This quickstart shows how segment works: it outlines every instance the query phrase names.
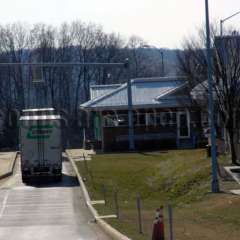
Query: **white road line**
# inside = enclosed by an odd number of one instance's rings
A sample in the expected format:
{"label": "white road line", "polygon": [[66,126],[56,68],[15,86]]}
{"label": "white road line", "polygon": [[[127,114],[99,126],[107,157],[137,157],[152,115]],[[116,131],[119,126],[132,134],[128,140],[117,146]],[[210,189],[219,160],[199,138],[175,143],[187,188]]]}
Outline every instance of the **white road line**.
{"label": "white road line", "polygon": [[50,204],[49,203],[45,204],[40,204],[42,203],[38,204],[39,203],[33,204],[26,204],[28,205],[24,204],[8,204],[4,205],[7,207],[12,206],[10,207],[18,206],[23,207],[23,206],[27,207],[32,206],[37,206],[39,207],[44,206],[48,206],[50,207],[55,206],[53,207],[57,206],[55,207],[68,206],[72,206],[72,203],[69,202],[68,204],[60,204],[56,203]]}
{"label": "white road line", "polygon": [[3,213],[6,207],[7,200],[9,195],[9,190],[8,190],[5,195],[4,198],[2,205],[2,207],[0,211],[0,218],[2,218]]}
{"label": "white road line", "polygon": [[47,213],[27,213],[11,214],[4,214],[4,217],[17,217],[32,216],[42,216],[48,218],[50,217],[48,216],[54,217],[69,216],[73,216],[75,215],[74,212],[65,212],[61,214],[50,214],[49,216],[45,214]]}

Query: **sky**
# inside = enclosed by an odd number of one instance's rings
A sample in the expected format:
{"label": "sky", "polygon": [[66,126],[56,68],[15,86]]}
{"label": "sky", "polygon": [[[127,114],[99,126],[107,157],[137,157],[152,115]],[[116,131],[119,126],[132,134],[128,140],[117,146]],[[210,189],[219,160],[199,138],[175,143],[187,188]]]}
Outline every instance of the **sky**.
{"label": "sky", "polygon": [[[158,47],[177,48],[181,47],[184,38],[195,33],[197,28],[203,25],[205,21],[205,0],[112,0],[20,0],[0,0],[0,24],[6,24],[16,22],[22,22],[32,24],[42,22],[58,26],[63,22],[70,22],[76,20],[81,20],[85,22],[91,22],[102,25],[105,32],[114,32],[119,33],[126,37],[133,35],[137,35],[141,37],[151,45]],[[218,22],[222,19],[227,17],[240,10],[240,0],[209,0],[210,21],[214,22]],[[240,27],[240,14],[225,22],[224,27],[232,26],[238,28]]]}

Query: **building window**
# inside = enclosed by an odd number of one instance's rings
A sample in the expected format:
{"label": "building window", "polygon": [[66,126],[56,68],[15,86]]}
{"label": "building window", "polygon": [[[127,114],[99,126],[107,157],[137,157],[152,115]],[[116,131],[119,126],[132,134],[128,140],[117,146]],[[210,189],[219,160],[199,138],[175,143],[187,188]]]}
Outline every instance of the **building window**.
{"label": "building window", "polygon": [[156,116],[156,124],[162,126],[171,126],[176,124],[176,112],[160,112],[162,113],[157,113]]}
{"label": "building window", "polygon": [[174,112],[170,112],[166,113],[166,124],[170,126],[177,124],[176,123],[176,113]]}
{"label": "building window", "polygon": [[154,113],[146,113],[146,126],[155,126],[156,124],[156,114]]}
{"label": "building window", "polygon": [[118,115],[116,121],[117,119],[117,126],[128,126],[128,115],[126,114],[120,114],[122,115]]}
{"label": "building window", "polygon": [[135,115],[134,113],[133,121],[135,126],[145,126],[146,124],[146,114],[144,113],[136,113]]}
{"label": "building window", "polygon": [[[177,121],[177,116],[176,112],[161,112],[159,113],[134,113],[133,116],[133,122],[134,126],[163,126],[163,127],[176,125]],[[104,116],[104,126],[107,127],[111,127],[128,126],[128,114],[117,114],[113,115],[108,115]]]}
{"label": "building window", "polygon": [[128,126],[128,115],[126,114],[116,114],[114,115],[108,115],[104,116],[104,127],[113,127],[124,126]]}

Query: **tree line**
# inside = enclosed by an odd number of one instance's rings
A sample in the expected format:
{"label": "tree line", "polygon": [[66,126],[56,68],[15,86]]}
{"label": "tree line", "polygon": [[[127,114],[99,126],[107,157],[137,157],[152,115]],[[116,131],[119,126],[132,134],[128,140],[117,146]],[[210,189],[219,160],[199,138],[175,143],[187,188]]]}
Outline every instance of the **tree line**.
{"label": "tree line", "polygon": [[[16,112],[26,108],[43,107],[54,107],[57,109],[64,109],[67,113],[70,124],[74,130],[79,121],[78,110],[80,103],[89,100],[89,89],[91,84],[97,84],[118,83],[126,81],[127,78],[161,76],[161,57],[153,58],[149,53],[152,49],[146,49],[147,44],[144,40],[137,36],[133,36],[127,39],[119,34],[113,33],[106,33],[101,26],[95,24],[76,21],[71,23],[64,23],[58,27],[41,23],[31,26],[19,23],[4,25],[0,25],[0,62],[16,63],[29,62],[53,62],[57,63],[68,62],[103,62],[107,63],[120,62],[124,62],[127,57],[130,63],[129,72],[122,68],[96,67],[94,68],[79,66],[63,68],[64,67],[44,67],[40,69],[27,66],[9,66],[0,68],[0,114],[1,142],[0,147],[13,147],[17,145],[17,119]],[[41,73],[40,78],[44,79],[44,83],[36,83],[34,79],[37,72]]]}
{"label": "tree line", "polygon": [[[167,53],[167,49],[156,49],[148,45],[144,40],[137,36],[133,36],[128,39],[119,34],[105,32],[101,25],[76,21],[71,23],[64,23],[58,27],[41,23],[31,26],[19,23],[4,25],[0,25],[0,62],[19,63],[24,62],[53,62],[57,63],[72,62],[103,62],[107,63],[124,62],[127,57],[130,63],[129,70],[121,68],[97,67],[93,68],[80,66],[76,67],[44,67],[40,69],[41,77],[45,80],[42,84],[34,82],[35,73],[37,69],[27,66],[16,66],[0,67],[0,147],[17,147],[18,128],[17,124],[20,111],[25,108],[44,107],[54,107],[58,109],[63,109],[68,118],[69,136],[75,142],[79,144],[81,129],[79,111],[79,104],[90,99],[89,90],[91,84],[123,83],[129,78],[163,76],[162,59],[161,50]],[[240,138],[240,127],[238,123],[240,118],[240,86],[239,82],[240,74],[240,43],[238,34],[230,29],[226,32],[227,37],[222,41],[215,37],[218,29],[212,25],[211,29],[213,46],[212,51],[213,60],[215,106],[216,112],[216,126],[217,130],[226,129],[230,149],[231,147],[232,160],[235,165],[238,161],[237,150],[237,144]],[[194,99],[191,94],[193,89],[199,85],[204,89],[204,99],[207,99],[207,67],[205,43],[206,39],[205,32],[201,27],[197,36],[187,38],[184,42],[181,50],[171,52],[168,58],[164,58],[165,70],[165,75],[174,74],[183,75],[188,77],[188,87],[187,92],[199,110],[206,112],[206,102],[200,103]],[[176,61],[174,55],[177,51]]]}

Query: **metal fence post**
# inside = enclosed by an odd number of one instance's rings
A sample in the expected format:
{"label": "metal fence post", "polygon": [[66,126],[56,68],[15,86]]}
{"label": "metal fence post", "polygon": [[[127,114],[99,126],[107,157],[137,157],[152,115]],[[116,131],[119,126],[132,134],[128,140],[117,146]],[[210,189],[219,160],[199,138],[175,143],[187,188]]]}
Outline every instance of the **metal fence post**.
{"label": "metal fence post", "polygon": [[85,126],[83,129],[83,149],[86,149],[86,135]]}
{"label": "metal fence post", "polygon": [[86,169],[88,175],[89,170],[88,172],[88,167],[87,163],[84,152],[83,154],[83,157],[85,169]]}
{"label": "metal fence post", "polygon": [[119,220],[119,208],[118,197],[118,193],[115,189],[114,194],[114,201],[115,203],[116,215]]}
{"label": "metal fence post", "polygon": [[137,203],[138,217],[139,231],[140,234],[143,234],[142,226],[142,222],[141,209],[141,200],[140,195],[137,195],[136,201]]}
{"label": "metal fence post", "polygon": [[89,168],[85,154],[83,154],[84,164],[86,170],[86,174],[89,175],[93,185],[94,189],[96,189],[96,188],[93,175],[91,169]]}
{"label": "metal fence post", "polygon": [[106,187],[103,183],[102,187],[102,191],[105,207],[107,205],[107,201],[106,192]]}

